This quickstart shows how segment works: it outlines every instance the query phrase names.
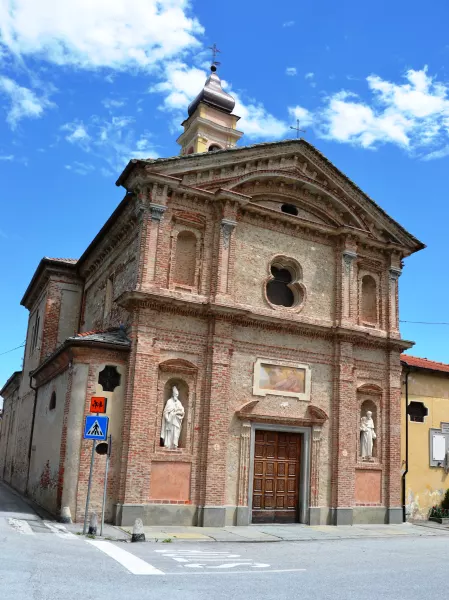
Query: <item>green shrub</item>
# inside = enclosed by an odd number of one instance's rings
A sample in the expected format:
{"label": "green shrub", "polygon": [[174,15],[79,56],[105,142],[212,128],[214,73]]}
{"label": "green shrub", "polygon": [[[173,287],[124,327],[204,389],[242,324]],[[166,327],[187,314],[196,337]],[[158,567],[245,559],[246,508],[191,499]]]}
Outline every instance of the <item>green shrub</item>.
{"label": "green shrub", "polygon": [[443,499],[441,503],[441,508],[446,509],[444,510],[449,510],[449,489],[447,489]]}

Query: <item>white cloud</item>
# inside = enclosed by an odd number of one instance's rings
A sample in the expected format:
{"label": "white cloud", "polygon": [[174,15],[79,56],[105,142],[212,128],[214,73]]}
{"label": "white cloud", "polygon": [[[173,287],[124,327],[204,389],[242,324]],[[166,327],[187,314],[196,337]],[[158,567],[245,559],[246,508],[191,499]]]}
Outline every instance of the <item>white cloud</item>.
{"label": "white cloud", "polygon": [[293,20],[288,21],[284,22],[282,26],[285,27],[291,27],[295,25],[295,21]]}
{"label": "white cloud", "polygon": [[24,118],[37,118],[41,117],[46,109],[54,107],[54,103],[50,102],[45,94],[40,97],[37,96],[35,92],[28,88],[19,85],[16,81],[4,76],[0,76],[0,93],[6,96],[10,103],[7,115],[7,121],[13,129],[17,126],[18,122]]}
{"label": "white cloud", "polygon": [[105,108],[111,111],[115,109],[123,107],[125,105],[125,101],[123,100],[119,100],[107,98],[102,100],[102,103]]}
{"label": "white cloud", "polygon": [[74,123],[69,123],[63,126],[61,130],[65,131],[69,132],[65,139],[71,143],[83,143],[88,144],[90,137],[86,129],[86,128],[82,122],[72,122]]}
{"label": "white cloud", "polygon": [[299,126],[300,128],[309,126],[313,124],[314,120],[314,115],[309,111],[303,107],[299,106],[289,107],[288,111],[289,111],[290,116],[299,122]]}
{"label": "white cloud", "polygon": [[[113,173],[119,173],[131,158],[159,158],[149,131],[145,131],[137,134],[134,128],[135,124],[134,118],[130,116],[117,116],[106,118],[93,115],[86,126],[78,121],[65,124],[61,129],[70,133],[64,138],[70,143],[76,145],[85,152],[107,163],[108,168],[102,166],[99,170],[102,175],[109,176]],[[73,165],[67,165],[67,169],[76,171]],[[82,135],[74,135],[75,133],[83,131]],[[85,163],[76,163],[81,164],[85,167]]]}
{"label": "white cloud", "polygon": [[297,71],[296,67],[287,67],[285,73],[289,76],[295,76],[297,75]]}
{"label": "white cloud", "polygon": [[306,78],[304,79],[313,79],[315,75],[313,72],[310,72],[306,73],[304,77]]}
{"label": "white cloud", "polygon": [[61,3],[50,0],[0,0],[0,44],[16,56],[34,56],[59,65],[70,65],[87,69],[106,67],[121,70],[131,67],[151,67],[168,58],[182,54],[185,50],[200,45],[197,38],[204,30],[195,17],[190,16],[190,0],[134,0],[131,6],[128,0],[67,0]]}
{"label": "white cloud", "polygon": [[418,71],[411,69],[405,73],[405,83],[395,83],[387,81],[376,75],[371,75],[365,79],[373,95],[370,101],[364,101],[351,92],[341,91],[328,98],[325,109],[316,113],[315,117],[319,135],[326,138],[361,146],[365,148],[374,148],[383,143],[393,143],[414,153],[423,155],[425,159],[439,158],[448,154],[449,136],[449,86],[437,81],[429,75],[426,67]]}
{"label": "white cloud", "polygon": [[11,155],[0,155],[0,161],[9,161],[9,162],[14,160],[14,155],[10,154]]}
{"label": "white cloud", "polygon": [[66,165],[65,166],[66,169],[74,172],[80,175],[85,175],[93,171],[94,171],[94,166],[90,164],[88,164],[81,162],[75,161],[74,163]]}
{"label": "white cloud", "polygon": [[165,96],[162,108],[170,110],[185,110],[190,102],[200,91],[204,85],[207,75],[205,71],[195,67],[189,67],[184,63],[178,61],[166,63],[163,81],[152,86],[149,91],[164,94]]}

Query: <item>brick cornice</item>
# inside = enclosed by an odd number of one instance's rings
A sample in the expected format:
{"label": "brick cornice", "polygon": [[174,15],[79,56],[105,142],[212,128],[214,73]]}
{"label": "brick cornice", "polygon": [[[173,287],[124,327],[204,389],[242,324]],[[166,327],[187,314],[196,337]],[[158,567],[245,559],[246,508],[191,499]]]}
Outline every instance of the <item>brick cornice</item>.
{"label": "brick cornice", "polygon": [[150,309],[160,312],[189,316],[209,318],[216,318],[236,324],[285,333],[293,333],[310,337],[319,337],[351,343],[358,345],[388,349],[400,352],[411,347],[415,344],[409,341],[391,337],[387,335],[375,335],[373,332],[347,328],[342,326],[327,325],[314,323],[303,320],[296,320],[276,314],[270,314],[266,312],[257,311],[250,307],[213,302],[204,296],[197,296],[187,299],[177,295],[172,295],[168,292],[164,294],[149,291],[141,292],[125,292],[117,299],[117,303],[128,310],[141,310]]}

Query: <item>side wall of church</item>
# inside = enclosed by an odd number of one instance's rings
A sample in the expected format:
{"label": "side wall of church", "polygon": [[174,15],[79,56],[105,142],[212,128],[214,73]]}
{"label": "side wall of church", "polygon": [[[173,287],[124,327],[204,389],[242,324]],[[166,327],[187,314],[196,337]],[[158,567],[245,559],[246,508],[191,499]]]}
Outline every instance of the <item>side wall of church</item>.
{"label": "side wall of church", "polygon": [[27,492],[37,503],[55,515],[58,508],[58,487],[62,431],[65,402],[67,391],[69,371],[65,371],[39,388],[37,398],[36,411],[31,453],[30,470]]}
{"label": "side wall of church", "polygon": [[[136,232],[131,229],[101,260],[100,264],[86,277],[83,305],[83,313],[80,331],[88,331],[104,329],[129,324],[129,316],[127,312],[116,304],[115,300],[125,291],[133,289],[136,283],[138,255],[138,240]],[[103,248],[100,246],[94,253],[91,260],[94,261],[96,257],[101,256]],[[101,244],[105,246],[110,238],[106,235]],[[127,215],[123,215],[122,220],[126,219]]]}

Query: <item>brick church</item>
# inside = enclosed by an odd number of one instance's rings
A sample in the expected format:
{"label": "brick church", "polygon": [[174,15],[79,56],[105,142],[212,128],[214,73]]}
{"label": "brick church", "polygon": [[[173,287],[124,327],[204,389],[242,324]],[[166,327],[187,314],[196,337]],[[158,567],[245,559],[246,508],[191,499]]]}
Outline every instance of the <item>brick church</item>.
{"label": "brick church", "polygon": [[[181,155],[172,158],[131,160],[116,183],[126,189],[124,198],[79,259],[42,258],[21,302],[30,311],[23,370],[12,375],[0,392],[5,400],[0,443],[0,477],[53,513],[80,521],[84,514],[92,442],[81,439],[92,396],[106,397],[112,437],[111,467],[107,491],[106,521],[129,526],[139,516],[145,524],[218,526],[267,522],[296,522],[312,524],[393,523],[402,522],[400,439],[401,352],[413,344],[400,338],[398,314],[398,282],[404,258],[424,247],[307,141],[300,139],[236,147],[241,135],[232,97],[223,91],[214,65],[203,89],[189,107],[179,140]],[[105,456],[96,456],[91,507],[100,510]],[[361,423],[367,414],[373,436],[361,447]]]}

